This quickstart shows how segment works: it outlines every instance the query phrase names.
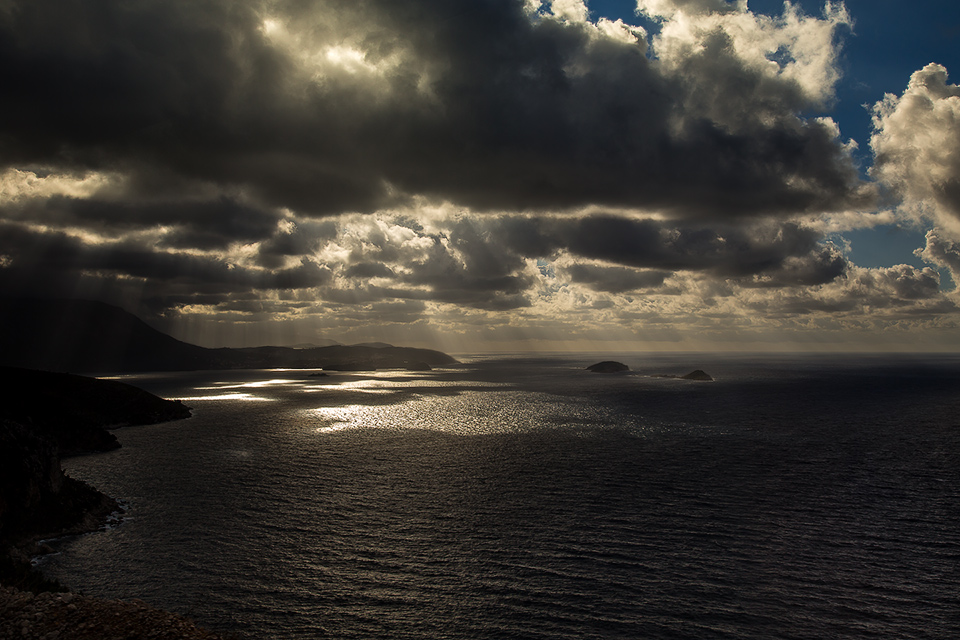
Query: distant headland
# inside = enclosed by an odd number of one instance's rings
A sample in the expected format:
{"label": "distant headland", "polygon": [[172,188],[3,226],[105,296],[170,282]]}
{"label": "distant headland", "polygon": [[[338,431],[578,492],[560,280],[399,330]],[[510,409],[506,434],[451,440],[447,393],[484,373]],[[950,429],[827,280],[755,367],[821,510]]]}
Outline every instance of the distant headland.
{"label": "distant headland", "polygon": [[392,346],[380,343],[307,347],[206,348],[183,342],[154,329],[135,316],[117,307],[99,302],[75,300],[49,300],[20,298],[0,300],[0,365],[64,372],[81,372],[85,373],[276,368],[303,368],[339,370],[410,369],[418,370],[456,364],[456,359],[436,350]]}

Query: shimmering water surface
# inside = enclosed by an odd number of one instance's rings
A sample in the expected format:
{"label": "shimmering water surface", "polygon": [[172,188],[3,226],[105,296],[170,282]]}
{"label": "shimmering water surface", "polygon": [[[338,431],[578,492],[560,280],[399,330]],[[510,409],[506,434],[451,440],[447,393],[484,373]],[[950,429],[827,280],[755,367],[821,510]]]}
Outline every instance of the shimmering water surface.
{"label": "shimmering water surface", "polygon": [[[292,370],[151,374],[123,379],[167,398],[181,398],[196,409],[191,420],[118,430],[122,450],[65,460],[68,472],[125,501],[129,509],[121,527],[73,540],[40,564],[47,573],[91,595],[134,598],[190,616],[208,627],[256,638],[960,638],[960,359],[947,357],[899,358],[672,356],[619,357],[636,371],[608,376],[582,371],[600,356],[464,358],[461,366],[429,372],[335,373],[323,378]],[[652,373],[680,374],[702,367],[717,378],[713,383],[651,377]]]}

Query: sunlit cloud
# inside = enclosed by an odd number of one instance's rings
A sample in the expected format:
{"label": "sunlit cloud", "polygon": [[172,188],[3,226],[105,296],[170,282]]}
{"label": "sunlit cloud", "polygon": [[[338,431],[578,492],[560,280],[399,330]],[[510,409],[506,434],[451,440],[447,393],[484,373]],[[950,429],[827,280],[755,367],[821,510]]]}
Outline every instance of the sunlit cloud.
{"label": "sunlit cloud", "polygon": [[7,205],[32,199],[42,199],[55,197],[88,198],[102,191],[118,186],[123,180],[121,175],[112,173],[86,172],[78,175],[51,173],[47,171],[25,170],[14,168],[8,168],[0,174],[0,206]]}
{"label": "sunlit cloud", "polygon": [[877,158],[871,171],[876,178],[902,198],[904,208],[916,215],[931,216],[940,224],[950,228],[954,234],[960,234],[960,142],[960,87],[947,82],[947,69],[939,64],[932,63],[913,74],[902,96],[888,94],[873,106],[875,132],[871,140],[871,147]]}

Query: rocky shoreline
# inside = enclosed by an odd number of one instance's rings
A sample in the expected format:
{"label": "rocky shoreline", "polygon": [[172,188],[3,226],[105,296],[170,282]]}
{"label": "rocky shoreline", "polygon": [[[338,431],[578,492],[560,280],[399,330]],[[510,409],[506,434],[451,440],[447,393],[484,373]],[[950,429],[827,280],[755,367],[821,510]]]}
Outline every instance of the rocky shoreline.
{"label": "rocky shoreline", "polygon": [[73,375],[4,367],[0,367],[0,547],[14,562],[33,554],[36,541],[97,530],[110,514],[121,509],[116,501],[83,482],[69,477],[63,472],[60,461],[63,456],[114,449],[120,446],[114,435],[106,429],[122,426],[150,424],[190,417],[190,409],[179,402],[161,399],[140,389],[118,382]]}
{"label": "rocky shoreline", "polygon": [[178,401],[164,400],[142,390],[117,382],[64,374],[0,367],[0,638],[103,640],[138,638],[216,640],[222,636],[201,629],[185,618],[150,607],[144,603],[96,599],[75,594],[59,583],[46,578],[31,566],[30,558],[50,549],[42,541],[97,531],[121,508],[117,501],[85,483],[66,475],[61,468],[61,456],[115,449],[121,445],[107,428],[157,423],[189,417],[191,410]]}

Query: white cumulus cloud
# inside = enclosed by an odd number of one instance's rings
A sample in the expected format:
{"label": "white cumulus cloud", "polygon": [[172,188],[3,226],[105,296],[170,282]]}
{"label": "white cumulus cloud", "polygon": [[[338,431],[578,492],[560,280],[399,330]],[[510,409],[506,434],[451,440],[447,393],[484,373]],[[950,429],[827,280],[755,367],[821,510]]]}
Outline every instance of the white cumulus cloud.
{"label": "white cumulus cloud", "polygon": [[960,86],[947,83],[947,68],[932,62],[913,74],[902,96],[888,94],[873,107],[874,134],[870,144],[876,158],[871,175],[901,198],[905,207],[918,215],[931,215],[956,234],[960,232]]}

